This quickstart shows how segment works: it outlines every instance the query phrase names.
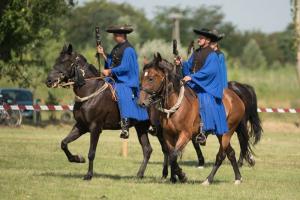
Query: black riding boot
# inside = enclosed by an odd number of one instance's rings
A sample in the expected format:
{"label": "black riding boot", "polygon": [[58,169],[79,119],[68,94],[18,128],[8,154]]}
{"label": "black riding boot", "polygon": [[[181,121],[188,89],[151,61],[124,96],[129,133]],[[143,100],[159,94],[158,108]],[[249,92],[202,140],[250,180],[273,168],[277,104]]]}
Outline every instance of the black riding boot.
{"label": "black riding boot", "polygon": [[129,138],[129,122],[128,118],[122,118],[121,121],[121,131],[120,138],[127,139]]}
{"label": "black riding boot", "polygon": [[203,124],[202,122],[200,123],[199,134],[196,136],[195,141],[196,139],[196,143],[198,143],[203,146],[207,145],[206,144],[206,136],[203,130]]}

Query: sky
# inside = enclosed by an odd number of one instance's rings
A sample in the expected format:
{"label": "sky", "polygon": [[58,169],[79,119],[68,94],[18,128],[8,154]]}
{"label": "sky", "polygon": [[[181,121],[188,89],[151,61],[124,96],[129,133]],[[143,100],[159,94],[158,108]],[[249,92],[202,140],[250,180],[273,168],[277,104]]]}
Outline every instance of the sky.
{"label": "sky", "polygon": [[[197,7],[203,5],[218,5],[222,7],[222,11],[225,15],[225,21],[231,22],[236,25],[238,29],[243,31],[248,30],[260,30],[264,32],[269,33],[279,31],[283,31],[286,27],[292,20],[290,2],[290,0],[222,0],[109,0],[115,2],[122,3],[126,2],[136,7],[136,8],[143,9],[149,19],[153,18],[156,6],[170,6]],[[90,0],[78,0],[80,5]]]}

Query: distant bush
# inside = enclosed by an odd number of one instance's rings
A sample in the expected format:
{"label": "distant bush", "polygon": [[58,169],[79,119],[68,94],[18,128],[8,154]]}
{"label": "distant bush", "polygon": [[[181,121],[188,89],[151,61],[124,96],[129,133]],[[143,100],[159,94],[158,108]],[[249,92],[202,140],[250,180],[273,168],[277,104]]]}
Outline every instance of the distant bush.
{"label": "distant bush", "polygon": [[266,59],[264,55],[256,41],[253,39],[252,38],[244,48],[241,57],[241,62],[243,66],[244,67],[253,69],[256,68],[266,67],[267,64]]}

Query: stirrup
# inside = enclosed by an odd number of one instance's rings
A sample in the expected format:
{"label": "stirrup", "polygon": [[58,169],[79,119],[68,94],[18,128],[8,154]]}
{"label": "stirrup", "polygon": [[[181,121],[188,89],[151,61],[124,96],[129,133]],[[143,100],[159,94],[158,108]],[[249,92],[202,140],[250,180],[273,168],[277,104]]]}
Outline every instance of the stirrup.
{"label": "stirrup", "polygon": [[120,138],[124,139],[128,139],[129,137],[129,131],[127,130],[122,130],[120,136]]}
{"label": "stirrup", "polygon": [[121,131],[120,138],[127,139],[129,138],[129,122],[128,118],[122,118],[121,121]]}
{"label": "stirrup", "polygon": [[203,146],[207,145],[206,144],[206,136],[203,130],[203,126],[204,126],[203,122],[200,122],[199,134],[197,135],[196,135],[195,139],[196,143],[198,143]]}
{"label": "stirrup", "polygon": [[196,143],[198,143],[203,146],[207,145],[206,144],[206,137],[204,133],[199,133],[201,134],[196,135],[195,139]]}

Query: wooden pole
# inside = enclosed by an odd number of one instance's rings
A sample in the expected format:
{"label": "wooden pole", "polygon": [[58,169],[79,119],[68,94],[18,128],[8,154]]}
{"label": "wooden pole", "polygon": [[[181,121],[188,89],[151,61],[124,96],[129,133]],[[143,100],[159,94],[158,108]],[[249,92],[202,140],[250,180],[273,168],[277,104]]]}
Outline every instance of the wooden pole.
{"label": "wooden pole", "polygon": [[297,36],[295,43],[296,41],[297,47],[297,63],[298,79],[300,84],[300,47],[299,43],[300,35],[300,0],[294,0],[293,4],[294,8],[295,21],[296,33],[297,31],[296,38]]}
{"label": "wooden pole", "polygon": [[124,139],[126,140],[122,140],[122,156],[126,158],[128,155],[128,139]]}

